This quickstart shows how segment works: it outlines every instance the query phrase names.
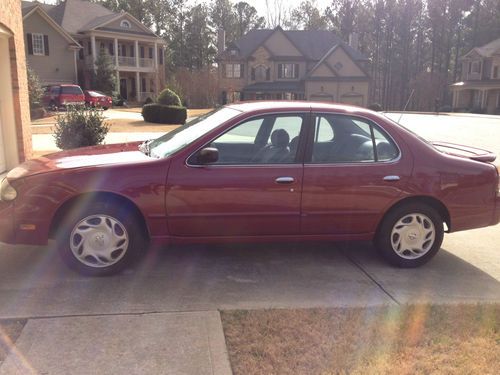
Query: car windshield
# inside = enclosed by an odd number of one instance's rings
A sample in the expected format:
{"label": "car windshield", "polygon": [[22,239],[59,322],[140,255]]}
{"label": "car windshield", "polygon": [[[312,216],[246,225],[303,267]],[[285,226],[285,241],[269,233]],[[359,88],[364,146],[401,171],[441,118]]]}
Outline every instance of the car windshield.
{"label": "car windshield", "polygon": [[62,94],[77,95],[82,95],[83,93],[80,88],[81,87],[75,86],[62,86],[61,92]]}
{"label": "car windshield", "polygon": [[170,132],[155,140],[149,142],[146,147],[149,151],[150,156],[157,158],[164,158],[169,156],[188,145],[192,143],[215,128],[219,125],[227,121],[241,113],[240,111],[231,108],[223,107],[219,109],[198,117],[184,125]]}

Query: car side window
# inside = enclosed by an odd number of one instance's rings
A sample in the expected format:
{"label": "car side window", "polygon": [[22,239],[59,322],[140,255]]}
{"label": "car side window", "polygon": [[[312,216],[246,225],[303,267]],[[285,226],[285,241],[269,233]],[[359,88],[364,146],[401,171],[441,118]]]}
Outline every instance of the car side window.
{"label": "car side window", "polygon": [[243,122],[232,128],[211,142],[209,146],[217,149],[219,154],[219,160],[211,165],[259,164],[286,164],[295,162],[299,140],[299,136],[304,122],[304,116],[300,114],[285,114],[283,115],[269,115],[251,119]]}
{"label": "car side window", "polygon": [[[375,125],[371,121],[346,115],[317,115],[316,122],[312,156],[312,163],[366,163],[392,160],[398,156],[398,150],[392,140]],[[321,127],[317,124],[322,124],[323,120],[330,125],[334,137],[329,141],[327,136],[321,134]]]}

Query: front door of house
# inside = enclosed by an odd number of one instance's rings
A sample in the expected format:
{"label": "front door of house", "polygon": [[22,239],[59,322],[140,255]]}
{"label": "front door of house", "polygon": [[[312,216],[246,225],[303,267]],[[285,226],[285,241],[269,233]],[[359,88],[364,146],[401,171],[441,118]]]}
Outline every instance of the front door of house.
{"label": "front door of house", "polygon": [[124,99],[128,99],[127,90],[127,79],[125,78],[121,78],[120,81],[120,96]]}

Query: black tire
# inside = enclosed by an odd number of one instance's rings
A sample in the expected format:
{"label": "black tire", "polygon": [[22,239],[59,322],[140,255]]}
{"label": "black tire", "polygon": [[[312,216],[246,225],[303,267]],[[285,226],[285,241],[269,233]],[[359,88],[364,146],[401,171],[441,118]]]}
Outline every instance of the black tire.
{"label": "black tire", "polygon": [[[92,276],[107,276],[119,273],[136,260],[145,246],[146,241],[139,228],[141,228],[135,215],[129,211],[127,205],[110,202],[98,201],[90,204],[82,210],[77,205],[62,219],[62,225],[58,231],[56,239],[57,249],[63,260],[69,267],[83,275]],[[94,255],[84,256],[83,251],[85,245],[98,254],[101,250],[103,255]],[[91,230],[89,238],[86,242],[79,233],[83,233],[87,229]],[[104,230],[94,228],[88,224],[101,225]],[[106,251],[108,254],[110,259],[106,259]],[[106,230],[114,232],[106,234]],[[81,252],[80,258],[76,255]],[[93,248],[101,246],[97,250]]]}
{"label": "black tire", "polygon": [[58,108],[55,102],[56,101],[51,101],[49,105],[49,109],[52,111],[57,112],[58,110]]}
{"label": "black tire", "polygon": [[[378,229],[375,239],[375,246],[382,256],[392,265],[403,268],[412,268],[420,266],[428,262],[439,250],[443,241],[444,233],[443,220],[437,210],[425,204],[411,203],[395,208],[387,213]],[[406,221],[400,223],[396,226],[401,220]]]}

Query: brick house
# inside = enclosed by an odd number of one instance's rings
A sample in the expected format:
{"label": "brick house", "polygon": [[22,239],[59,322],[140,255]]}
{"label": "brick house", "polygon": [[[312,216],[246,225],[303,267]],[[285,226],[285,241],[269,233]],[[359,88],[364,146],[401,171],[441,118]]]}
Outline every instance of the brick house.
{"label": "brick house", "polygon": [[36,71],[44,84],[63,83],[76,83],[85,88],[91,88],[91,71],[99,54],[105,52],[110,55],[116,69],[119,90],[122,97],[132,101],[144,101],[148,96],[154,97],[165,85],[165,72],[164,63],[165,41],[127,12],[114,12],[96,3],[92,3],[87,0],[66,0],[57,5],[49,5],[26,1],[22,1],[26,44],[26,53],[29,65]]}
{"label": "brick house", "polygon": [[332,101],[363,106],[367,106],[370,78],[367,72],[369,60],[356,49],[355,37],[351,41],[351,45],[342,42],[336,35],[329,31],[301,30],[284,30],[279,26],[274,29],[251,30],[240,39],[229,44],[226,49],[223,31],[219,31],[218,48],[220,52],[217,57],[220,87],[219,91],[220,101],[224,103],[242,100],[258,100],[263,99],[290,100]]}
{"label": "brick house", "polygon": [[481,47],[474,48],[470,51],[460,58],[462,65],[461,81],[455,83],[450,86],[453,94],[453,109],[458,111],[471,110],[477,110],[491,114],[500,114],[500,38],[499,38]]}
{"label": "brick house", "polygon": [[29,108],[24,40],[23,35],[23,24],[20,0],[1,0],[0,5],[0,124],[0,174],[31,157],[32,152],[30,127]]}

